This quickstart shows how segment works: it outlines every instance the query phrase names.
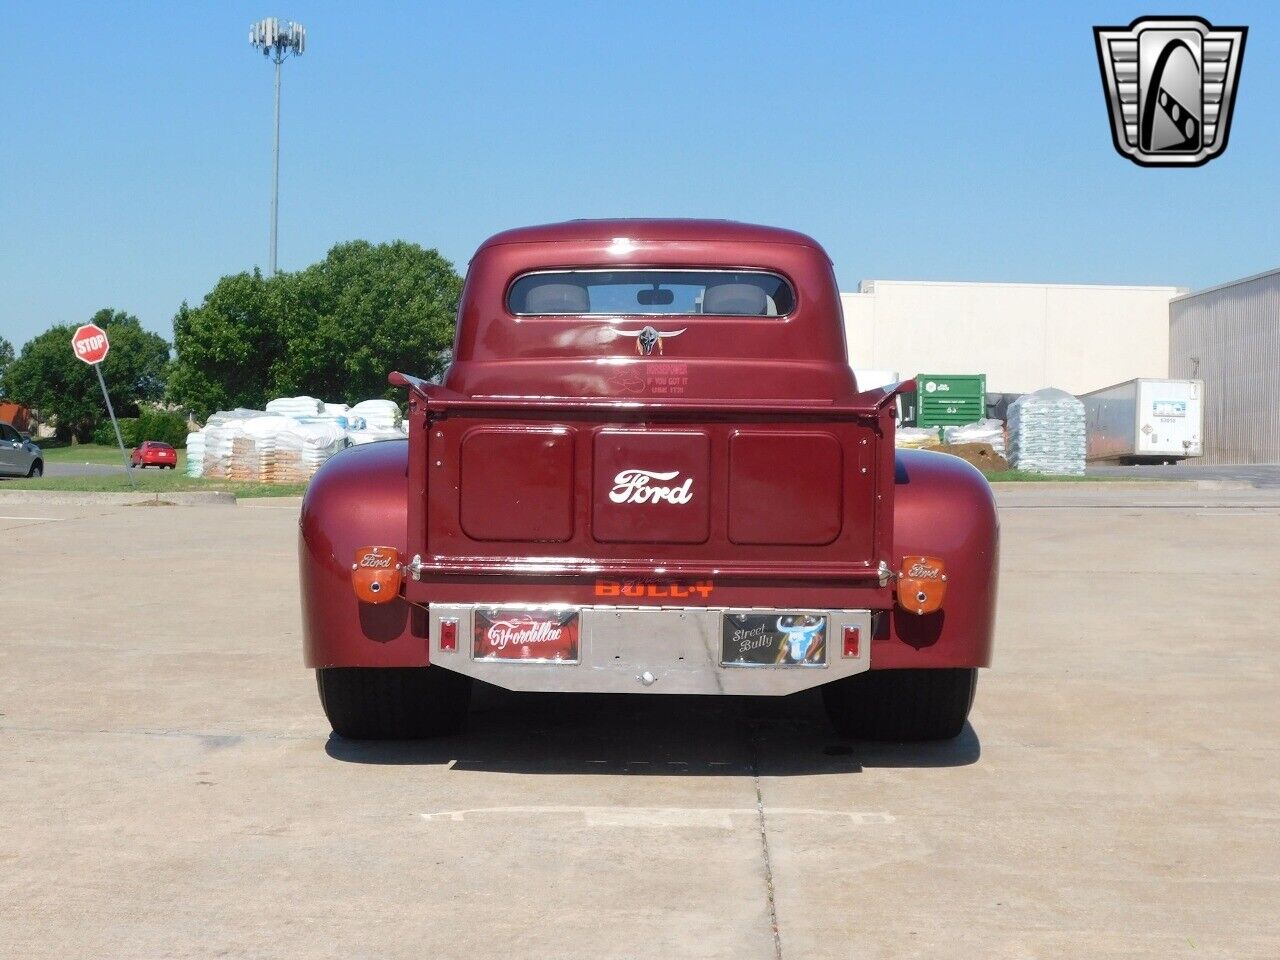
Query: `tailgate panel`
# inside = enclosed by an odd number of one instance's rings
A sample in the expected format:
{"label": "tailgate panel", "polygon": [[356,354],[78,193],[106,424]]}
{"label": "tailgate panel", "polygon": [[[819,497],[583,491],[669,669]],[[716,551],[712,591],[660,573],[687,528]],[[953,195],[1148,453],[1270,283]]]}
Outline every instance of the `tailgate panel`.
{"label": "tailgate panel", "polygon": [[640,422],[582,418],[498,418],[482,415],[446,416],[424,424],[427,444],[413,444],[414,470],[424,477],[427,496],[410,552],[420,553],[425,568],[441,574],[560,573],[736,577],[783,579],[862,579],[878,566],[880,539],[888,537],[887,510],[878,485],[893,478],[877,467],[882,435],[875,420],[869,418],[786,420],[762,417],[706,421]]}
{"label": "tailgate panel", "polygon": [[710,472],[710,440],[705,430],[602,428],[595,433],[591,529],[594,540],[603,543],[655,543],[696,544],[708,541],[712,480]]}
{"label": "tailgate panel", "polygon": [[823,545],[832,543],[841,532],[844,485],[842,450],[838,439],[827,431],[736,431],[730,442],[728,504],[728,537],[734,544]]}
{"label": "tailgate panel", "polygon": [[483,426],[468,431],[462,440],[459,468],[461,483],[457,510],[462,533],[472,540],[541,543],[564,543],[572,537],[574,524],[574,487],[573,483],[574,439],[570,431],[562,427],[511,426]]}

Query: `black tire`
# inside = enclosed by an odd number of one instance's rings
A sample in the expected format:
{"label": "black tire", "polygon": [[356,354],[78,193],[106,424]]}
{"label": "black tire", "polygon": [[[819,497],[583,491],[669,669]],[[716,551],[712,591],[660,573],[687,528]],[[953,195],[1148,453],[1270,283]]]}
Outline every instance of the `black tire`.
{"label": "black tire", "polygon": [[470,678],[437,666],[412,668],[326,668],[315,671],[322,706],[334,732],[344,738],[360,740],[394,740],[427,738],[457,733],[464,729],[470,697]]}
{"label": "black tire", "polygon": [[822,686],[824,703],[830,721],[840,735],[852,739],[895,741],[922,741],[951,739],[962,733],[974,698],[977,670],[973,668],[946,668],[942,669],[904,669],[867,671]]}
{"label": "black tire", "polygon": [[38,460],[33,462],[27,475],[28,478],[37,479],[42,478],[43,474],[43,462]]}

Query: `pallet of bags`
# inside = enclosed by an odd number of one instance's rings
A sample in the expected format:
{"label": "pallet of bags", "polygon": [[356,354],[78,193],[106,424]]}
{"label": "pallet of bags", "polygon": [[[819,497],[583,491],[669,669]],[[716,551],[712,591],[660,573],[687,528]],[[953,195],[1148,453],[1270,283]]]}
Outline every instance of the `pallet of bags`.
{"label": "pallet of bags", "polygon": [[233,453],[233,444],[236,437],[244,435],[244,427],[247,421],[266,416],[263,411],[238,408],[231,411],[219,411],[210,417],[203,432],[205,438],[201,476],[217,479],[228,479]]}
{"label": "pallet of bags", "polygon": [[291,427],[276,434],[273,453],[272,480],[277,483],[307,483],[323,463],[346,446],[346,432],[335,423],[318,422],[308,423],[295,422]]}
{"label": "pallet of bags", "polygon": [[1018,398],[1009,406],[1009,463],[1016,469],[1039,473],[1078,475],[1085,473],[1086,434],[1084,406],[1076,397],[1062,390],[1047,388]]}
{"label": "pallet of bags", "polygon": [[943,439],[946,444],[956,445],[963,444],[985,444],[990,446],[995,454],[1002,457],[1006,456],[1006,449],[1003,421],[992,419],[984,419],[975,423],[958,426],[947,426],[943,428]]}
{"label": "pallet of bags", "polygon": [[203,430],[188,434],[186,441],[186,459],[185,474],[190,477],[199,477],[203,475],[204,464],[205,438]]}
{"label": "pallet of bags", "polygon": [[254,438],[244,434],[240,434],[233,437],[231,441],[231,453],[226,475],[227,479],[240,482],[246,482],[257,481],[257,450]]}
{"label": "pallet of bags", "polygon": [[246,479],[258,482],[270,483],[275,482],[275,449],[279,435],[295,428],[297,421],[290,417],[270,415],[246,421],[242,430],[253,443],[252,454],[246,459],[241,475]]}
{"label": "pallet of bags", "polygon": [[895,446],[899,448],[914,449],[920,449],[927,446],[936,445],[939,441],[937,430],[931,428],[899,427],[895,432]]}

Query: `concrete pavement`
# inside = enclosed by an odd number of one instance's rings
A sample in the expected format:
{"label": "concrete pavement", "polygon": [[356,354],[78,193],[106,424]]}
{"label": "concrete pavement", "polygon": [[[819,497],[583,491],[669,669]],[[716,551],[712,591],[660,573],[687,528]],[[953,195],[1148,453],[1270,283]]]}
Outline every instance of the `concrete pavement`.
{"label": "concrete pavement", "polygon": [[198,957],[1025,958],[1273,958],[1280,954],[1279,708],[1275,624],[1280,615],[1280,499],[1261,491],[1086,490],[1042,486],[1002,491],[1003,554],[997,665],[981,677],[971,727],[954,743],[920,746],[843,744],[827,729],[814,695],[780,700],[522,697],[490,689],[478,696],[468,734],[438,743],[370,746],[330,738],[309,673],[301,667],[294,545],[297,501],[163,507],[13,505],[0,510],[7,569],[0,591],[0,957]]}

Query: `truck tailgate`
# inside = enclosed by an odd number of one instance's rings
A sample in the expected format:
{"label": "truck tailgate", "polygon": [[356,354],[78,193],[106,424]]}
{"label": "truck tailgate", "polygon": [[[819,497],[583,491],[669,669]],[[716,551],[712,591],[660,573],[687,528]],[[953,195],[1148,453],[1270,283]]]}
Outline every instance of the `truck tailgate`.
{"label": "truck tailgate", "polygon": [[480,410],[417,421],[412,439],[412,471],[422,476],[427,494],[421,510],[411,508],[410,542],[425,574],[615,574],[843,580],[871,578],[887,554],[892,476],[892,421],[886,437],[884,417],[836,415],[817,408],[798,417],[751,413],[695,419],[646,411],[643,420],[580,408],[566,416]]}

